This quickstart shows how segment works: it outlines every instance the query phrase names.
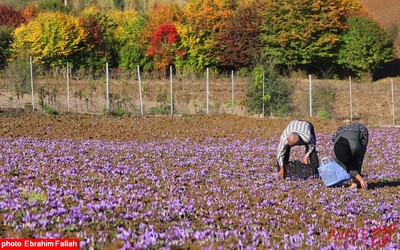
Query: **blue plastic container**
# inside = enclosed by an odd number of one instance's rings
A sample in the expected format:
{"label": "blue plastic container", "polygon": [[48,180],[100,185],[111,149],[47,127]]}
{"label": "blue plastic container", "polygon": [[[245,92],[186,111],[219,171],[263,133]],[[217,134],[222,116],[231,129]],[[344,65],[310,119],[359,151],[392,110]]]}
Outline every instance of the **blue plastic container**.
{"label": "blue plastic container", "polygon": [[337,184],[343,181],[347,181],[347,180],[351,179],[351,177],[337,162],[333,161],[332,161],[327,157],[325,157],[321,159],[321,166],[318,168],[319,174],[324,184],[329,187]]}

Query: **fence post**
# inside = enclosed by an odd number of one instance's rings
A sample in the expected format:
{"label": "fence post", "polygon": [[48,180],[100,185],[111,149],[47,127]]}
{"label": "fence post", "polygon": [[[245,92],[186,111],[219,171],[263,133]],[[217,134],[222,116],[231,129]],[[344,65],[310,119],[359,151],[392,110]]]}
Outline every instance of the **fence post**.
{"label": "fence post", "polygon": [[69,64],[67,61],[66,69],[67,85],[67,110],[69,113],[70,109],[70,85],[69,87],[70,82],[68,81],[70,81],[69,76]]}
{"label": "fence post", "polygon": [[263,74],[262,83],[262,114],[264,117],[265,113],[265,99],[264,101],[265,93],[265,73]]}
{"label": "fence post", "polygon": [[170,115],[173,116],[173,94],[172,79],[172,66],[170,66]]}
{"label": "fence post", "polygon": [[232,69],[231,73],[231,77],[232,91],[232,97],[231,108],[232,116],[234,113],[234,72]]}
{"label": "fence post", "polygon": [[143,106],[142,97],[141,86],[140,71],[140,67],[141,66],[137,65],[138,82],[139,93],[140,107],[142,117],[143,115]]}
{"label": "fence post", "polygon": [[349,88],[350,104],[350,120],[352,123],[353,119],[353,114],[352,99],[352,80],[350,75],[349,80]]}
{"label": "fence post", "polygon": [[395,111],[395,106],[394,91],[394,82],[392,77],[391,79],[391,87],[392,103],[392,108],[393,122],[393,126],[396,126]]}
{"label": "fence post", "polygon": [[206,113],[208,116],[209,106],[209,68],[207,68],[206,71]]}
{"label": "fence post", "polygon": [[312,117],[312,78],[310,73],[309,78],[309,103],[310,113],[310,117]]}
{"label": "fence post", "polygon": [[108,113],[109,111],[109,82],[108,67],[108,62],[106,62],[106,107]]}
{"label": "fence post", "polygon": [[32,104],[32,111],[36,110],[35,109],[34,100],[34,88],[33,73],[33,67],[32,56],[30,56],[30,72],[31,84],[31,88]]}

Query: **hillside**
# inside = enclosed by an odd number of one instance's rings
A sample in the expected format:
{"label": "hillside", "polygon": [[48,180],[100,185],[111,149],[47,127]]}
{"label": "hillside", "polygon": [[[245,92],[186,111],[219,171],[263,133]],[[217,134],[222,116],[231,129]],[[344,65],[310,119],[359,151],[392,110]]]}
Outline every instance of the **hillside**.
{"label": "hillside", "polygon": [[378,69],[375,73],[375,79],[378,79],[388,77],[395,77],[400,75],[400,15],[399,17],[400,9],[400,0],[360,0],[366,8],[371,13],[375,20],[385,27],[388,28],[396,26],[399,31],[399,33],[395,42],[397,53],[397,58],[392,62],[385,64],[382,69]]}
{"label": "hillside", "polygon": [[[390,27],[394,25],[400,30],[400,0],[362,0],[362,2],[365,6],[371,13],[375,19],[377,21],[386,27]],[[398,57],[400,57],[400,34],[399,34],[396,41],[397,53]]]}

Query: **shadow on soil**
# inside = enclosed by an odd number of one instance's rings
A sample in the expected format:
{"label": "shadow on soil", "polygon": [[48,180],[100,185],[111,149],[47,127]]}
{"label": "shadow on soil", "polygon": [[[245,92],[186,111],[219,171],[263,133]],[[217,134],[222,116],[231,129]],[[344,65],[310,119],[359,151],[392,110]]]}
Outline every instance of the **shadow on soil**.
{"label": "shadow on soil", "polygon": [[400,186],[400,179],[396,180],[390,181],[380,181],[373,183],[368,183],[368,189],[376,189],[386,187],[396,187]]}

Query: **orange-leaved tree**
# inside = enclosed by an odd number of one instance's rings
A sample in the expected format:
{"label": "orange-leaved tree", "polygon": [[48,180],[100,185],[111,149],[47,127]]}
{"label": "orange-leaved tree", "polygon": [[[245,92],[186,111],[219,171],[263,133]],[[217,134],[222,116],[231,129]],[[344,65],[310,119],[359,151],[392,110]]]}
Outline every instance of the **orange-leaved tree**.
{"label": "orange-leaved tree", "polygon": [[207,67],[214,67],[218,65],[218,57],[219,43],[218,38],[224,30],[226,26],[226,21],[232,14],[236,6],[235,1],[217,0],[193,0],[186,5],[183,11],[181,22],[178,26],[178,32],[181,38],[180,49],[187,52],[182,61],[178,65],[180,69],[187,71],[191,71],[195,72],[203,69]]}
{"label": "orange-leaved tree", "polygon": [[39,11],[36,5],[32,3],[30,4],[28,4],[22,11],[22,15],[26,21],[28,21],[36,17],[39,13]]}

